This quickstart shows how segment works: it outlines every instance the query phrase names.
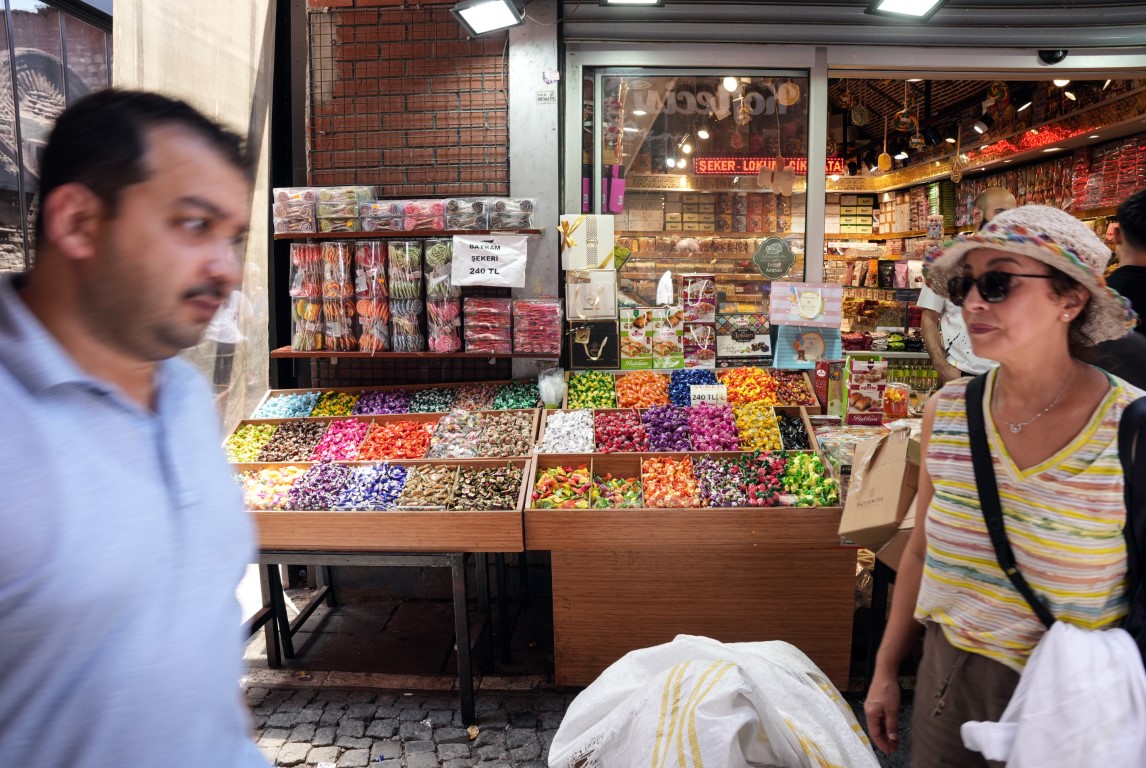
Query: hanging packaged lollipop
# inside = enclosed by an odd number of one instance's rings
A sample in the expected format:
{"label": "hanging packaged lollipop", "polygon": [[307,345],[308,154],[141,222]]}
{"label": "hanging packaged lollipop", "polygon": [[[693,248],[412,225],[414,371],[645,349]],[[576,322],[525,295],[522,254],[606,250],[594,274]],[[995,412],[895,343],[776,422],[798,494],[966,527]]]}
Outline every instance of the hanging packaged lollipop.
{"label": "hanging packaged lollipop", "polygon": [[419,352],[425,350],[426,341],[421,329],[421,317],[423,305],[421,299],[400,299],[390,298],[389,303],[391,318],[391,347],[393,352]]}
{"label": "hanging packaged lollipop", "polygon": [[417,241],[389,241],[388,246],[388,258],[389,296],[397,299],[416,299],[422,296],[423,260],[422,242]]}
{"label": "hanging packaged lollipop", "polygon": [[427,322],[429,350],[438,353],[450,353],[462,350],[462,339],[460,334],[461,324],[461,299],[428,299],[427,304]]}
{"label": "hanging packaged lollipop", "polygon": [[355,320],[356,315],[353,258],[349,244],[342,242],[332,242],[321,245],[323,276],[323,316],[325,335],[325,348],[336,351],[353,351],[358,349],[358,337]]}
{"label": "hanging packaged lollipop", "polygon": [[426,294],[427,299],[438,298],[456,298],[461,296],[461,289],[452,285],[451,274],[453,259],[452,241],[444,239],[425,240],[425,251],[424,255],[425,269],[424,273]]}
{"label": "hanging packaged lollipop", "polygon": [[321,245],[297,243],[291,245],[291,279],[290,294],[292,305],[292,349],[300,351],[317,351],[323,348],[324,338],[322,316],[323,294],[323,266]]}
{"label": "hanging packaged lollipop", "polygon": [[386,276],[386,263],[387,251],[385,243],[378,241],[360,241],[357,245],[355,256],[356,275],[355,280],[356,307],[359,324],[359,350],[365,352],[390,351],[390,314],[388,298],[388,284]]}

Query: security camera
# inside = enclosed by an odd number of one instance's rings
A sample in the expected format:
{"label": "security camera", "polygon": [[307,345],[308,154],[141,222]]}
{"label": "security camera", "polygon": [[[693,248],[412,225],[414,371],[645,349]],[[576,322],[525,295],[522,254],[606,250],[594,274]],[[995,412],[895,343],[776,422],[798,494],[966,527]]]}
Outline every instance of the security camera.
{"label": "security camera", "polygon": [[1041,62],[1048,65],[1058,64],[1064,60],[1068,55],[1068,51],[1063,49],[1053,50],[1047,50],[1038,50],[1038,56]]}

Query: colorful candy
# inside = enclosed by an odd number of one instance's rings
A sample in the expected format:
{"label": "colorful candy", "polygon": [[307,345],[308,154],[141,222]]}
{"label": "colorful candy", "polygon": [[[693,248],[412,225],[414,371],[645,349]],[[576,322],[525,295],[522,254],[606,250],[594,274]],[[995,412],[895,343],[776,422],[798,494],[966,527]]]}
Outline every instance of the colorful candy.
{"label": "colorful candy", "polygon": [[780,412],[777,416],[779,429],[784,449],[789,450],[810,450],[808,435],[803,422],[799,417],[794,417]]}
{"label": "colorful candy", "polygon": [[303,476],[295,481],[289,492],[288,510],[332,510],[338,501],[350,477],[350,467],[332,462],[321,462],[310,467]]}
{"label": "colorful candy", "polygon": [[445,412],[454,407],[455,397],[455,390],[451,388],[432,388],[415,391],[412,395],[409,408],[409,413],[430,413]]}
{"label": "colorful candy", "polygon": [[795,499],[789,502],[798,506],[831,506],[839,503],[839,490],[836,481],[826,476],[826,470],[819,456],[812,454],[796,454],[788,461],[783,478],[783,488],[789,494],[795,494]]}
{"label": "colorful candy", "polygon": [[646,408],[656,405],[668,405],[670,401],[668,393],[669,376],[647,371],[636,371],[619,376],[615,382],[618,408]]}
{"label": "colorful candy", "polygon": [[569,466],[548,468],[539,471],[532,495],[534,508],[542,509],[588,509],[590,501],[591,476],[587,465],[580,465],[576,467]]}
{"label": "colorful candy", "polygon": [[477,467],[464,467],[460,470],[455,491],[449,505],[451,510],[469,510],[484,511],[517,509],[522,480],[522,468],[511,465],[500,467],[483,468]]}
{"label": "colorful candy", "polygon": [[479,455],[478,448],[481,431],[482,418],[480,414],[459,410],[452,410],[440,419],[431,439],[430,447],[426,454],[426,458],[444,459],[449,458],[473,458]]}
{"label": "colorful candy", "polygon": [[719,405],[702,402],[688,408],[690,439],[694,451],[740,451],[740,441],[733,410],[729,405]]}
{"label": "colorful candy", "polygon": [[359,395],[354,393],[329,391],[322,394],[310,415],[313,417],[330,416],[347,416],[351,414],[357,402]]}
{"label": "colorful candy", "polygon": [[591,497],[591,507],[596,509],[619,508],[640,508],[643,503],[643,498],[640,478],[634,478],[614,477],[610,472],[603,477],[594,477]]}
{"label": "colorful candy", "polygon": [[482,414],[480,433],[478,440],[477,455],[483,457],[504,457],[527,456],[531,454],[534,443],[533,437],[534,413],[529,411],[515,411],[511,412]]}
{"label": "colorful candy", "polygon": [[408,472],[404,466],[384,464],[353,467],[347,482],[333,508],[342,511],[376,511],[387,510],[393,507],[402,490]]}
{"label": "colorful candy", "polygon": [[419,509],[445,509],[455,485],[458,471],[457,467],[451,467],[425,464],[409,469],[403,491],[397,501],[397,507]]}
{"label": "colorful candy", "polygon": [[257,419],[286,418],[304,418],[310,416],[319,396],[319,392],[307,392],[299,394],[284,394],[269,398],[258,407],[251,418]]}
{"label": "colorful candy", "polygon": [[765,507],[779,506],[782,502],[783,480],[787,467],[788,459],[785,453],[767,453],[755,452],[741,457],[740,464],[744,476],[746,497],[748,506]]}
{"label": "colorful candy", "polygon": [[403,420],[394,422],[376,422],[359,448],[358,460],[403,459],[420,459],[424,457],[429,448],[431,436],[437,422],[419,422]]}
{"label": "colorful candy", "polygon": [[615,408],[617,404],[613,376],[599,371],[586,371],[574,375],[568,382],[568,407],[572,409],[593,408]]}
{"label": "colorful candy", "polygon": [[353,415],[380,415],[409,413],[410,397],[404,390],[395,390],[393,391],[367,391],[362,393],[353,410]]}
{"label": "colorful candy", "polygon": [[676,370],[672,372],[669,387],[669,396],[672,404],[681,407],[686,407],[691,404],[690,387],[694,385],[715,385],[719,383],[714,372],[708,369],[695,368]]}
{"label": "colorful candy", "polygon": [[727,388],[727,395],[728,403],[735,406],[750,403],[760,403],[774,406],[777,402],[776,393],[777,383],[767,372],[759,368],[749,367],[727,369],[721,373],[719,378]]}
{"label": "colorful candy", "polygon": [[691,447],[689,431],[689,416],[688,409],[671,406],[655,406],[643,412],[642,420],[648,435],[649,451],[676,452],[689,451]]}
{"label": "colorful candy", "polygon": [[644,477],[644,494],[646,506],[656,508],[689,508],[701,506],[692,460],[689,456],[679,460],[658,457],[644,460],[642,464],[642,473]]}
{"label": "colorful candy", "polygon": [[258,457],[258,462],[275,462],[308,461],[328,425],[323,421],[300,421],[281,423],[271,439],[260,451]]}
{"label": "colorful candy", "polygon": [[742,468],[736,461],[718,457],[702,456],[695,463],[695,472],[698,482],[699,495],[705,506],[722,508],[747,506],[746,486]]}
{"label": "colorful candy", "polygon": [[306,472],[306,468],[294,466],[288,466],[279,468],[270,468],[238,474],[236,478],[243,490],[245,508],[253,510],[278,510],[287,508],[289,493],[295,481]]}
{"label": "colorful candy", "polygon": [[777,386],[776,391],[778,402],[782,404],[793,405],[816,405],[818,401],[811,389],[804,373],[800,371],[793,371],[771,370],[770,374]]}
{"label": "colorful candy", "polygon": [[629,411],[596,411],[594,419],[594,434],[596,450],[602,453],[633,452],[645,452],[649,450],[649,436],[639,418],[637,410]]}
{"label": "colorful candy", "polygon": [[455,392],[455,406],[463,410],[480,411],[491,410],[500,389],[498,385],[490,383],[475,383],[473,384],[464,384],[458,387]]}
{"label": "colorful candy", "polygon": [[352,461],[356,458],[359,446],[370,429],[371,423],[354,419],[331,421],[314,451],[310,461]]}
{"label": "colorful candy", "polygon": [[515,381],[502,386],[497,393],[493,405],[493,409],[498,410],[532,409],[537,407],[540,399],[540,394],[536,382],[519,382]]}
{"label": "colorful candy", "polygon": [[733,407],[740,436],[741,449],[746,451],[757,450],[782,450],[782,444],[773,407],[759,403],[749,403]]}
{"label": "colorful candy", "polygon": [[224,447],[229,461],[237,463],[246,463],[256,461],[261,449],[272,438],[277,426],[273,424],[243,424],[227,440]]}
{"label": "colorful candy", "polygon": [[592,411],[585,410],[546,412],[546,423],[542,443],[538,450],[539,453],[593,453],[595,445],[594,440],[594,416]]}

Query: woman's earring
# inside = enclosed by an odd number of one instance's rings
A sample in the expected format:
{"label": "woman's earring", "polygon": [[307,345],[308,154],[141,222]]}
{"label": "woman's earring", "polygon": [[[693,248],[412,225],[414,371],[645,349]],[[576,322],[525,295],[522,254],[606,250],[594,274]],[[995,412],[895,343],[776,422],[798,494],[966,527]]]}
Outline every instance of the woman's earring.
{"label": "woman's earring", "polygon": [[1071,316],[1069,312],[1064,312],[1063,314],[1063,318],[1064,320],[1069,322],[1071,320]]}

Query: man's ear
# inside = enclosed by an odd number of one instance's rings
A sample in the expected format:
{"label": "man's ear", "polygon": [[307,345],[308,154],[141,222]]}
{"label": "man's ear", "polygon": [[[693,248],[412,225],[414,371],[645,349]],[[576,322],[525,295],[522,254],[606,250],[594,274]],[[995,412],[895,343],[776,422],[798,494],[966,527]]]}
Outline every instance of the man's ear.
{"label": "man's ear", "polygon": [[972,208],[972,222],[976,231],[981,228],[984,220],[984,213],[978,206]]}
{"label": "man's ear", "polygon": [[1108,229],[1108,236],[1115,245],[1123,245],[1123,238],[1121,234],[1120,228],[1117,222],[1113,222]]}
{"label": "man's ear", "polygon": [[41,201],[41,215],[43,238],[70,259],[87,259],[96,256],[99,225],[104,213],[104,205],[95,193],[87,187],[78,183],[68,183],[55,188]]}

